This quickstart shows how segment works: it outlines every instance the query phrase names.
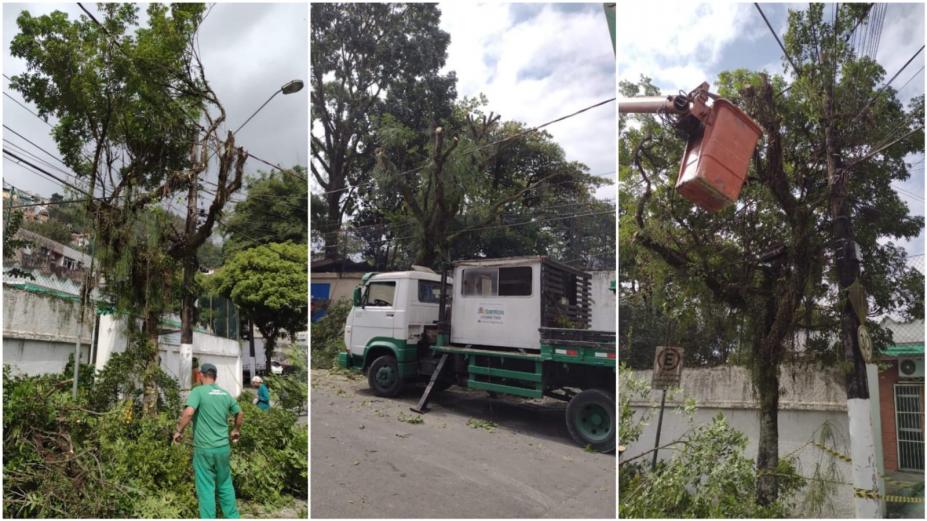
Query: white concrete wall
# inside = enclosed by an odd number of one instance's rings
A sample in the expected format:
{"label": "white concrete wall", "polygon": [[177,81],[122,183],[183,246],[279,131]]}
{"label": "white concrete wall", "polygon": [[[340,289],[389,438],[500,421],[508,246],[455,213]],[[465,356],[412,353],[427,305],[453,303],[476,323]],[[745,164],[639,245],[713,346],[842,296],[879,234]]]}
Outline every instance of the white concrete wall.
{"label": "white concrete wall", "polygon": [[[813,476],[815,465],[835,461],[844,482],[853,482],[850,465],[810,445],[805,446],[809,440],[819,441],[816,433],[825,422],[829,423],[836,439],[833,449],[848,455],[850,446],[845,390],[842,384],[842,376],[835,370],[824,371],[813,367],[783,368],[780,381],[779,454],[783,456],[797,450],[798,472],[804,476]],[[709,423],[719,412],[724,414],[732,427],[744,433],[748,439],[746,456],[755,460],[759,437],[758,411],[748,370],[741,367],[724,366],[715,368],[683,369],[682,392],[677,392],[674,401],[668,398],[662,428],[660,444],[665,444],[681,437],[694,426]],[[652,449],[654,445],[659,409],[660,391],[652,391],[648,400],[632,401],[632,407],[638,415],[650,412],[650,418],[638,441],[629,445],[620,458],[625,460]],[[827,513],[825,517],[845,518],[854,516],[852,487],[839,484],[833,499],[833,511]],[[692,421],[677,408],[685,397],[696,399],[698,408]],[[634,371],[635,377],[650,382],[651,370]],[[670,449],[659,452],[660,459],[669,458],[673,453]],[[797,517],[807,517],[803,512],[796,512]],[[649,455],[643,458],[649,461]]]}
{"label": "white concrete wall", "polygon": [[[74,352],[78,334],[78,322],[79,306],[77,302],[7,287],[3,287],[3,363],[11,366],[15,373],[34,375],[57,372],[61,372]],[[81,361],[87,363],[89,359],[89,347],[91,340],[91,316],[90,312],[81,333]]]}
{"label": "white concrete wall", "polygon": [[617,301],[616,292],[611,289],[611,283],[616,280],[616,273],[613,271],[594,271],[589,273],[591,274],[591,296],[592,300],[591,311],[591,329],[603,331],[616,331],[616,323]]}
{"label": "white concrete wall", "polygon": [[[194,332],[193,343],[193,356],[197,358],[200,365],[210,363],[216,365],[218,372],[216,383],[237,397],[242,392],[242,361],[239,342],[235,340]],[[126,323],[124,319],[118,319],[111,316],[101,316],[97,348],[96,369],[101,370],[113,354],[124,352],[127,344],[126,333]],[[159,348],[162,369],[179,381],[184,370],[181,363],[179,333],[160,335]]]}

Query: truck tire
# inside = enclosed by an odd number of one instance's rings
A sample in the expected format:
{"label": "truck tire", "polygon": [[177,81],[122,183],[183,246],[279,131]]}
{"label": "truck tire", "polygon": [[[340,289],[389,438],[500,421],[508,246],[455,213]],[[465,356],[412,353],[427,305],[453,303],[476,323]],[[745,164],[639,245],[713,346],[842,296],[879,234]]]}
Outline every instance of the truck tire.
{"label": "truck tire", "polygon": [[394,356],[390,355],[384,355],[375,359],[370,365],[368,369],[368,382],[369,386],[377,396],[386,397],[396,397],[402,390],[403,386],[403,382],[399,374],[398,364]]}
{"label": "truck tire", "polygon": [[600,389],[586,389],[573,397],[567,405],[566,414],[566,425],[571,436],[580,446],[589,447],[598,452],[611,452],[615,450],[616,425],[615,401],[613,393]]}

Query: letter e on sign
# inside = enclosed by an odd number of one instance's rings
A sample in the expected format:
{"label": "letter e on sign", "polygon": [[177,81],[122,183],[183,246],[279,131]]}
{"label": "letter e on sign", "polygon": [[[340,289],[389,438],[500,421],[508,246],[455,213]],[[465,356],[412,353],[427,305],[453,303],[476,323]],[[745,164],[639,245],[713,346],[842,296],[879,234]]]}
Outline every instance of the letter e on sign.
{"label": "letter e on sign", "polygon": [[662,346],[658,346],[656,349],[654,366],[652,378],[652,389],[667,389],[673,387],[680,386],[684,352],[682,347]]}

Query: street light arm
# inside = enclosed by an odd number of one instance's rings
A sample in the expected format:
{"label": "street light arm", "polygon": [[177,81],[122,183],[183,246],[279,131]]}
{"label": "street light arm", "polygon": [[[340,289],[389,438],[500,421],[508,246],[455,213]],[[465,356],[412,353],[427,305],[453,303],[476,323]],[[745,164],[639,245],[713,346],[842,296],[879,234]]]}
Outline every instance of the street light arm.
{"label": "street light arm", "polygon": [[278,89],[243,122],[232,134],[235,135],[261,111],[274,97],[283,91],[282,89]]}

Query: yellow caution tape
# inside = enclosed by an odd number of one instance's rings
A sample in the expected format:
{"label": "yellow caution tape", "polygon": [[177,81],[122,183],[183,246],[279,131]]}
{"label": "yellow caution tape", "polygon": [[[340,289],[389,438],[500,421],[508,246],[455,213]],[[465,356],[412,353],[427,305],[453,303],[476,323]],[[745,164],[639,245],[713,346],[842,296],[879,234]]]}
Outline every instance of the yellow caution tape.
{"label": "yellow caution tape", "polygon": [[869,499],[880,500],[880,499],[887,502],[900,503],[924,503],[924,497],[913,497],[890,495],[881,495],[877,492],[879,491],[855,488],[855,496]]}
{"label": "yellow caution tape", "polygon": [[813,444],[820,449],[824,451],[837,458],[849,463],[852,461],[850,457],[834,450],[820,443],[814,442]]}

